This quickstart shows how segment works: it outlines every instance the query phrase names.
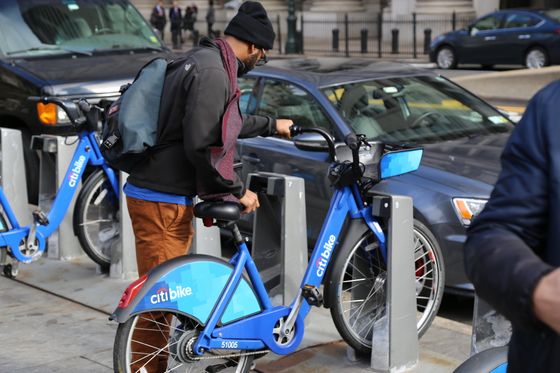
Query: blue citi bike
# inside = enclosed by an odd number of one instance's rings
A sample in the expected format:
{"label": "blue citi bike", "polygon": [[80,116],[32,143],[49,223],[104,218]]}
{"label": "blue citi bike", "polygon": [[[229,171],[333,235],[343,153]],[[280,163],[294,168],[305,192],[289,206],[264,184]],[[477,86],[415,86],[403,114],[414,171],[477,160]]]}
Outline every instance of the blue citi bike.
{"label": "blue citi bike", "polygon": [[[254,262],[236,224],[240,216],[240,206],[232,202],[206,201],[195,205],[195,215],[203,220],[206,226],[216,225],[232,231],[237,251],[229,261],[207,255],[186,255],[163,263],[135,281],[125,290],[111,318],[119,323],[114,344],[114,372],[120,372],[189,372],[249,372],[255,359],[269,352],[284,355],[294,352],[302,340],[304,333],[304,320],[313,306],[329,306],[336,327],[344,339],[358,351],[371,353],[371,340],[374,323],[385,314],[387,251],[384,218],[376,215],[373,198],[368,192],[372,186],[383,179],[416,170],[420,165],[422,148],[407,149],[376,143],[368,144],[363,136],[348,132],[345,136],[345,144],[336,144],[330,135],[322,129],[292,126],[292,136],[314,131],[327,140],[331,162],[329,177],[335,189],[327,215],[297,295],[290,305],[273,306]],[[430,323],[438,309],[429,308],[422,311],[432,313],[428,318]]]}
{"label": "blue citi bike", "polygon": [[78,134],[78,144],[48,215],[40,210],[33,211],[33,223],[29,227],[20,225],[1,187],[0,192],[0,264],[3,268],[4,275],[10,278],[15,278],[19,270],[19,263],[29,263],[41,257],[47,245],[47,238],[58,228],[69,208],[70,204],[78,189],[87,165],[93,166],[94,170],[86,179],[77,197],[74,213],[74,230],[86,254],[103,268],[109,267],[112,245],[119,239],[118,224],[118,198],[119,184],[117,175],[104,161],[99,148],[96,133],[102,108],[90,104],[84,99],[77,102],[67,101],[51,97],[47,98],[31,97],[29,99],[42,104],[56,104],[65,112],[70,124],[68,134]]}

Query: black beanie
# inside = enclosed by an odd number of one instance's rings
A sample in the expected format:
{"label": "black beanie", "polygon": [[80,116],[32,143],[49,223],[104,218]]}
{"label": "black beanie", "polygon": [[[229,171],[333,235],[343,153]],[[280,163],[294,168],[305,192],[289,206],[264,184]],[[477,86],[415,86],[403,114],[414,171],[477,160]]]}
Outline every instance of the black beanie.
{"label": "black beanie", "polygon": [[258,47],[270,50],[274,47],[275,34],[271,23],[263,6],[259,2],[247,1],[240,6],[238,12],[225,29],[224,34],[233,36],[241,40],[254,44]]}

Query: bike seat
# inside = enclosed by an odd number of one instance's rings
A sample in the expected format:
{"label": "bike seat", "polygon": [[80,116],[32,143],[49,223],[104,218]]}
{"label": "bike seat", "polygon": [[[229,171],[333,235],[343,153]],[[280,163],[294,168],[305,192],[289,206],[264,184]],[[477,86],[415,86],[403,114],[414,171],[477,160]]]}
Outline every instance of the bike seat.
{"label": "bike seat", "polygon": [[234,202],[218,201],[207,201],[196,204],[194,208],[194,213],[196,217],[203,219],[215,219],[219,221],[227,221],[227,222],[240,220],[241,212],[239,203]]}

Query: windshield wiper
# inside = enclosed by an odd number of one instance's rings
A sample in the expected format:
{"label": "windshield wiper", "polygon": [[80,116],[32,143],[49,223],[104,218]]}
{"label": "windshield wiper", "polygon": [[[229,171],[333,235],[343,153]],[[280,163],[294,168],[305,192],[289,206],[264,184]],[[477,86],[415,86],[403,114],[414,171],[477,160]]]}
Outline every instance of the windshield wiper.
{"label": "windshield wiper", "polygon": [[39,47],[33,47],[25,49],[14,51],[8,52],[5,54],[10,55],[19,54],[28,52],[37,51],[49,50],[60,51],[65,51],[63,52],[78,54],[90,56],[92,55],[92,53],[84,51],[79,51],[66,48],[57,47],[41,46]]}
{"label": "windshield wiper", "polygon": [[127,51],[146,50],[150,50],[160,52],[164,50],[162,47],[146,46],[137,47],[125,45],[118,44],[114,44],[107,48],[97,48],[92,51],[95,52],[99,52],[115,50]]}

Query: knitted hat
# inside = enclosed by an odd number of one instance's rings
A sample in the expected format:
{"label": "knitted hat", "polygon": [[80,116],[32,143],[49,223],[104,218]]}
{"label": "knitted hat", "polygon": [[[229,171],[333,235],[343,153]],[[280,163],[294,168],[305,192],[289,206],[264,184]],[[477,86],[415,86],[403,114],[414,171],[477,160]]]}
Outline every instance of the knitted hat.
{"label": "knitted hat", "polygon": [[233,36],[241,40],[254,44],[259,48],[272,49],[274,44],[275,36],[272,25],[263,6],[259,2],[247,1],[240,6],[238,12],[225,29],[224,34]]}

